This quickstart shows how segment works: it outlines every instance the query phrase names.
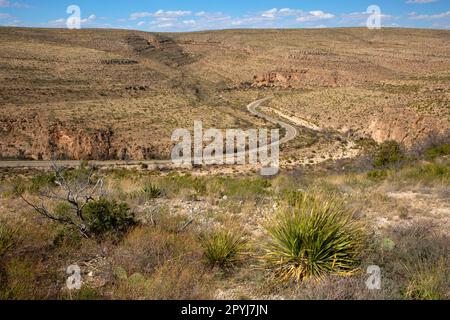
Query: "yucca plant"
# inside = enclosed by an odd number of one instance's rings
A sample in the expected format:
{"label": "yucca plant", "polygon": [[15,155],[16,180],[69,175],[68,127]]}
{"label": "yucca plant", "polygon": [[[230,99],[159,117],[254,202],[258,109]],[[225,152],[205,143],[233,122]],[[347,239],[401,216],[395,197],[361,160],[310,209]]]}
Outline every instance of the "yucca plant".
{"label": "yucca plant", "polygon": [[212,267],[229,268],[235,266],[239,261],[246,243],[246,241],[242,238],[240,234],[229,231],[219,230],[221,231],[216,231],[206,236],[202,240],[204,251],[204,257],[208,265]]}
{"label": "yucca plant", "polygon": [[159,197],[162,195],[162,191],[161,190],[158,186],[151,184],[147,184],[139,191],[139,195],[146,200],[154,199]]}
{"label": "yucca plant", "polygon": [[306,278],[319,278],[326,274],[332,274],[345,275],[350,274],[356,270],[360,253],[364,242],[363,228],[353,218],[353,214],[347,210],[342,202],[335,197],[327,197],[309,192],[300,192],[289,195],[287,203],[269,222],[266,228],[271,239],[266,247],[266,253],[263,257],[267,268],[272,271],[277,279],[284,281],[290,281],[299,282]]}

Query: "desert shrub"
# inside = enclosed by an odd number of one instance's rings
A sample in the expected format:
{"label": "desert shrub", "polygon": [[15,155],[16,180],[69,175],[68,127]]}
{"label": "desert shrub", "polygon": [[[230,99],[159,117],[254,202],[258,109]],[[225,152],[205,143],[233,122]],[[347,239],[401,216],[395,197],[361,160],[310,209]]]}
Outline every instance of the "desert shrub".
{"label": "desert shrub", "polygon": [[426,160],[432,160],[438,157],[450,154],[450,144],[448,143],[437,146],[433,147],[432,147],[428,149],[424,152],[424,156]]}
{"label": "desert shrub", "polygon": [[207,189],[205,179],[200,178],[198,177],[194,177],[188,174],[183,175],[181,174],[169,174],[168,176],[163,178],[160,182],[161,187],[166,191],[172,195],[180,194],[184,190],[192,191],[198,194],[204,194]]}
{"label": "desert shrub", "polygon": [[448,163],[437,163],[433,162],[431,163],[418,164],[411,166],[405,167],[396,174],[397,179],[400,181],[408,180],[429,181],[441,181],[444,183],[450,183],[450,167]]}
{"label": "desert shrub", "polygon": [[57,230],[57,231],[53,239],[53,245],[56,247],[68,246],[69,247],[75,247],[73,248],[80,246],[82,239],[81,234],[76,229],[64,226]]}
{"label": "desert shrub", "polygon": [[187,262],[180,260],[174,260],[160,265],[152,274],[145,275],[140,273],[135,273],[129,276],[123,275],[112,289],[115,299],[129,299],[182,300],[211,299],[211,276],[204,270],[203,266],[197,263]]}
{"label": "desert shrub", "polygon": [[102,198],[97,201],[90,201],[83,209],[83,216],[86,221],[90,234],[99,235],[110,233],[122,234],[137,223],[133,214],[126,203],[118,203],[115,201],[110,201],[104,198]]}
{"label": "desert shrub", "polygon": [[137,272],[146,273],[151,273],[165,261],[171,261],[179,259],[183,259],[183,261],[197,261],[201,260],[202,252],[199,242],[196,236],[187,232],[179,233],[175,231],[170,231],[164,228],[160,225],[155,226],[139,226],[130,231],[114,251],[113,257],[114,265],[119,268],[123,268],[129,275]]}
{"label": "desert shrub", "polygon": [[240,234],[229,231],[219,230],[205,236],[202,240],[204,251],[204,257],[208,265],[211,267],[229,268],[235,266],[240,261],[244,247],[246,242],[242,238]]}
{"label": "desert shrub", "polygon": [[387,178],[388,174],[389,173],[385,170],[372,170],[367,173],[367,177],[370,179],[378,181]]}
{"label": "desert shrub", "polygon": [[444,268],[448,265],[448,254],[449,240],[447,235],[441,233],[440,228],[436,223],[428,219],[422,219],[410,224],[392,225],[384,231],[382,235],[378,235],[373,238],[369,247],[365,250],[364,265],[378,265],[382,271],[382,287],[383,299],[432,299],[442,297],[449,292],[448,285],[449,271]]}
{"label": "desert shrub", "polygon": [[300,287],[293,287],[292,294],[295,300],[378,300],[382,300],[388,298],[393,298],[390,294],[390,284],[385,280],[383,281],[381,290],[368,290],[366,284],[367,276],[365,273],[361,272],[348,277],[343,277],[335,275],[329,275],[318,281],[314,279],[305,280]]}
{"label": "desert shrub", "polygon": [[327,274],[349,275],[356,270],[364,241],[364,230],[353,218],[352,212],[348,211],[339,199],[332,197],[325,197],[309,192],[292,194],[288,201],[288,205],[284,208],[269,221],[266,229],[270,237],[263,259],[267,267],[279,280],[288,282],[292,281],[299,282],[306,278],[319,278]]}
{"label": "desert shrub", "polygon": [[256,197],[259,195],[263,195],[267,193],[267,190],[271,185],[270,181],[266,179],[262,178],[242,178],[220,177],[215,177],[208,185],[208,193],[216,195],[227,195],[227,196],[240,199]]}
{"label": "desert shrub", "polygon": [[448,260],[446,263],[446,259],[442,258],[435,263],[430,265],[427,261],[417,262],[413,270],[410,270],[411,274],[406,288],[405,295],[407,298],[417,300],[441,300],[448,299],[450,294],[449,289],[448,281],[450,277],[450,272],[448,268]]}
{"label": "desert shrub", "polygon": [[51,187],[55,187],[56,185],[56,177],[54,173],[41,173],[32,177],[29,189],[30,192],[39,192],[41,189]]}
{"label": "desert shrub", "polygon": [[404,155],[400,145],[395,141],[387,141],[380,144],[377,149],[374,156],[374,167],[384,167],[395,164],[399,163],[400,161],[404,159]]}
{"label": "desert shrub", "polygon": [[148,184],[142,188],[141,193],[148,199],[152,199],[160,197],[162,194],[162,192],[160,188],[152,184]]}
{"label": "desert shrub", "polygon": [[154,199],[161,197],[163,192],[162,191],[159,187],[153,184],[150,183],[145,185],[142,189],[136,192],[131,195],[131,198],[135,199],[139,199],[145,202]]}
{"label": "desert shrub", "polygon": [[14,244],[14,238],[15,230],[14,230],[5,224],[0,222],[0,257],[2,257],[7,251],[11,249]]}
{"label": "desert shrub", "polygon": [[100,292],[97,289],[89,287],[84,285],[84,287],[83,285],[79,291],[74,292],[75,296],[71,298],[74,300],[78,300],[83,301],[83,300],[87,301],[100,300],[104,300],[104,298]]}
{"label": "desert shrub", "polygon": [[22,257],[13,257],[4,267],[4,280],[0,285],[0,300],[18,300],[39,299],[39,292],[45,284],[38,284],[38,279],[42,266],[35,260]]}
{"label": "desert shrub", "polygon": [[[193,262],[188,263],[181,261],[170,262],[168,261],[158,268],[152,276],[151,279],[152,298],[155,299],[162,300],[211,299],[212,286],[210,274],[199,263]],[[178,275],[175,277],[172,275]]]}

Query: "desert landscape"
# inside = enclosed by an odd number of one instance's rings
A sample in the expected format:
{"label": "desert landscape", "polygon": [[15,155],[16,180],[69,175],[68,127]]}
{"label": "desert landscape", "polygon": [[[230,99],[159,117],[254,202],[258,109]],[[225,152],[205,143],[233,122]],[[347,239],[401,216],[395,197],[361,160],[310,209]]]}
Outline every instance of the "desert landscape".
{"label": "desert landscape", "polygon": [[[363,28],[294,29],[241,29],[193,32],[161,33],[111,29],[57,29],[0,27],[0,299],[169,299],[251,300],[256,299],[376,299],[449,300],[450,158],[450,30],[386,28],[374,30]],[[281,129],[280,174],[270,177],[260,176],[258,167],[250,165],[174,166],[171,162],[172,132],[179,128],[193,129],[195,121],[203,121],[203,128],[232,129]],[[80,266],[82,286],[73,291],[66,287],[67,266]],[[368,267],[376,265],[382,270],[381,288],[367,289]]]}

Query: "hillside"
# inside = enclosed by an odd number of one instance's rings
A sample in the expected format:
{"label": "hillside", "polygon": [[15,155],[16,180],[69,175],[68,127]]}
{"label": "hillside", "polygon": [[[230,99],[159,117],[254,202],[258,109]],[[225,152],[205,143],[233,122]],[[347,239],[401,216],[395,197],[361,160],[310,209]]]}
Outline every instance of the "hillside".
{"label": "hillside", "polygon": [[[204,127],[239,128],[270,126],[246,112],[246,104],[260,97],[275,95],[266,111],[308,121],[322,128],[358,139],[373,139],[377,142],[394,139],[410,147],[432,136],[447,136],[449,127],[450,51],[450,31],[402,29],[384,29],[376,32],[362,29],[290,30],[233,30],[168,34],[158,34],[120,30],[81,30],[6,28],[0,29],[0,103],[2,111],[1,119],[0,158],[5,159],[128,159],[139,160],[168,158],[171,146],[170,135],[175,128],[191,128],[195,119],[204,121]],[[294,161],[298,156],[296,150],[305,141],[297,141],[287,153]],[[324,149],[324,153],[330,153],[330,141],[315,139]]]}

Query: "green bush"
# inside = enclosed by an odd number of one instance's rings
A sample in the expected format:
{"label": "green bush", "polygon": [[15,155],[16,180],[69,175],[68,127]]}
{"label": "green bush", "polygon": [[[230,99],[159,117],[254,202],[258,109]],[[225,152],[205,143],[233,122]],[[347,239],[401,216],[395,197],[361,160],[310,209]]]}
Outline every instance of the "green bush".
{"label": "green bush", "polygon": [[363,229],[352,217],[352,213],[346,210],[342,202],[335,198],[325,197],[308,192],[292,194],[289,198],[289,204],[283,209],[271,220],[266,228],[271,239],[266,248],[266,253],[263,258],[268,270],[272,271],[277,279],[288,282],[292,281],[299,282],[306,278],[312,277],[319,278],[327,274],[347,275],[355,271],[364,241],[364,234]]}
{"label": "green bush", "polygon": [[77,229],[73,228],[72,228],[64,226],[57,231],[53,239],[53,245],[56,247],[61,247],[66,245],[67,246],[72,248],[79,247],[81,244],[82,239],[81,235]]}
{"label": "green bush", "polygon": [[15,231],[6,225],[2,223],[0,223],[0,257],[4,255],[14,244],[14,237]]}
{"label": "green bush", "polygon": [[398,163],[405,158],[402,150],[400,146],[397,142],[393,141],[386,141],[379,145],[374,157],[374,167],[384,167]]}
{"label": "green bush", "polygon": [[56,185],[55,183],[56,177],[54,173],[41,173],[32,177],[31,182],[29,189],[30,192],[38,192],[44,188],[49,187],[55,187]]}
{"label": "green bush", "polygon": [[449,164],[431,163],[425,163],[407,167],[404,168],[397,173],[397,175],[400,181],[404,181],[407,179],[411,180],[428,181],[440,181],[443,183],[450,184],[450,168]]}
{"label": "green bush", "polygon": [[246,242],[242,238],[240,234],[236,234],[228,231],[217,231],[208,235],[203,239],[204,257],[208,265],[212,267],[218,266],[222,268],[229,268],[234,266],[239,261]]}
{"label": "green bush", "polygon": [[90,202],[83,208],[83,216],[87,224],[89,232],[95,235],[100,235],[108,233],[125,233],[128,229],[136,224],[136,221],[134,215],[126,203],[118,203],[115,201],[108,201],[107,199],[101,198],[100,200]]}
{"label": "green bush", "polygon": [[450,154],[450,144],[446,143],[448,144],[442,144],[442,145],[430,148],[425,151],[424,156],[426,160],[432,160],[438,157]]}
{"label": "green bush", "polygon": [[386,170],[372,170],[367,173],[367,177],[373,180],[382,180],[386,178],[387,178],[388,174]]}

